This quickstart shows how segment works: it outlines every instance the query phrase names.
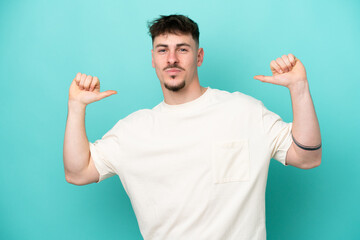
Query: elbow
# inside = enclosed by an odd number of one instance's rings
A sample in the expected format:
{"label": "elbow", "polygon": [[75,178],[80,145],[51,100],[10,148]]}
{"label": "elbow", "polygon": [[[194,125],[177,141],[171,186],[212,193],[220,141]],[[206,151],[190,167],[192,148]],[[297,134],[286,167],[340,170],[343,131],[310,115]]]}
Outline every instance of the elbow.
{"label": "elbow", "polygon": [[71,183],[69,184],[77,185],[70,176],[65,174],[65,178],[66,182]]}
{"label": "elbow", "polygon": [[300,160],[301,164],[300,168],[303,169],[310,169],[318,167],[321,165],[322,157],[322,148],[319,149],[314,151],[307,151],[307,154],[302,156],[303,157],[299,158],[303,160]]}
{"label": "elbow", "polygon": [[313,161],[310,163],[308,163],[303,166],[303,169],[310,169],[314,168],[319,167],[321,163],[321,159]]}
{"label": "elbow", "polygon": [[65,174],[65,178],[66,182],[70,183],[70,184],[79,186],[86,185],[81,183],[82,182],[77,181],[73,178],[71,177],[67,174]]}
{"label": "elbow", "polygon": [[316,157],[317,158],[307,159],[307,161],[302,164],[301,168],[304,169],[310,169],[318,167],[321,165],[321,153],[320,156]]}

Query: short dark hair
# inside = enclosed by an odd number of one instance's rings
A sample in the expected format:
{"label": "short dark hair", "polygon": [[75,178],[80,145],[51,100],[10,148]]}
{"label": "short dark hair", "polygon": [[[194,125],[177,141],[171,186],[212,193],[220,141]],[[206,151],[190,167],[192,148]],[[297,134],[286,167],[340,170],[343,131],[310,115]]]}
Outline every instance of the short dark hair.
{"label": "short dark hair", "polygon": [[166,16],[164,15],[160,15],[160,17],[150,22],[148,22],[149,33],[152,38],[152,42],[154,42],[155,37],[160,35],[163,34],[169,33],[174,34],[191,34],[198,46],[199,44],[199,29],[197,23],[192,20],[186,16],[182,15],[178,15],[174,14],[176,15],[170,15]]}

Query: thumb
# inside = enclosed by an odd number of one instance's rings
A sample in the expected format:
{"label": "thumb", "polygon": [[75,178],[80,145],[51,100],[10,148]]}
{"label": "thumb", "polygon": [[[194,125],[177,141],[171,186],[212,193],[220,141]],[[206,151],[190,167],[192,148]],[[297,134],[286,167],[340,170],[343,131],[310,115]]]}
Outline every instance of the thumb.
{"label": "thumb", "polygon": [[110,96],[114,94],[117,94],[117,92],[113,90],[106,90],[108,91],[100,92],[97,97],[98,98],[97,101]]}
{"label": "thumb", "polygon": [[274,83],[274,77],[272,76],[256,75],[255,77],[254,75],[254,79],[261,80],[259,81],[270,83]]}

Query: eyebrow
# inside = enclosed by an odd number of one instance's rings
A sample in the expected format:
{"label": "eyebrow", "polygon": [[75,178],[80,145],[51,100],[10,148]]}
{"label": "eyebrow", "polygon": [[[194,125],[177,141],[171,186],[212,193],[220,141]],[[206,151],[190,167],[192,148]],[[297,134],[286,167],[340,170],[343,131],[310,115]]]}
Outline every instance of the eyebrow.
{"label": "eyebrow", "polygon": [[[191,47],[191,45],[186,43],[180,43],[175,45],[178,47],[187,46],[187,47]],[[168,45],[166,44],[158,44],[154,47],[156,48],[161,47],[168,47]]]}

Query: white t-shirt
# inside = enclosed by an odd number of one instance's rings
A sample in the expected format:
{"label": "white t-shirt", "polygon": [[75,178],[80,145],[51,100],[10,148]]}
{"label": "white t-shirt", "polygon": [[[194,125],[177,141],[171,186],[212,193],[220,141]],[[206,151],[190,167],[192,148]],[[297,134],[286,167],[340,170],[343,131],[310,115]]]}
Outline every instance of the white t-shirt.
{"label": "white t-shirt", "polygon": [[100,176],[99,182],[113,175],[118,175],[129,197],[138,221],[141,233],[145,240],[262,240],[266,239],[265,218],[265,192],[270,158],[274,158],[285,165],[286,154],[292,142],[291,133],[292,123],[284,123],[279,116],[265,108],[262,102],[240,92],[231,93],[207,87],[206,92],[195,100],[180,105],[168,105],[164,101],[153,108],[136,111],[120,121],[96,143],[89,143],[92,157]]}

